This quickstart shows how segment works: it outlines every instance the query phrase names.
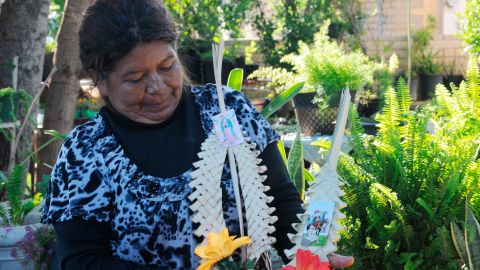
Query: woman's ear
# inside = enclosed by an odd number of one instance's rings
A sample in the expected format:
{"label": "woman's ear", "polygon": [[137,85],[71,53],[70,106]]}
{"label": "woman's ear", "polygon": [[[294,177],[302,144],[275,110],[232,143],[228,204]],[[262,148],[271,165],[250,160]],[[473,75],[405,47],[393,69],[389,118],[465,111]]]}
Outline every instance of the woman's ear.
{"label": "woman's ear", "polygon": [[107,84],[108,84],[106,80],[102,80],[95,86],[97,87],[99,91],[101,96],[104,98],[108,97],[108,89]]}
{"label": "woman's ear", "polygon": [[89,69],[88,72],[93,81],[94,86],[98,88],[99,91],[101,96],[104,97],[108,96],[107,93],[107,83],[105,79],[104,78],[100,78],[101,74],[100,73],[93,70],[94,69]]}
{"label": "woman's ear", "polygon": [[92,69],[87,69],[89,70],[86,70],[89,75],[92,79],[94,85],[96,85],[98,82],[100,78],[99,77],[99,73]]}

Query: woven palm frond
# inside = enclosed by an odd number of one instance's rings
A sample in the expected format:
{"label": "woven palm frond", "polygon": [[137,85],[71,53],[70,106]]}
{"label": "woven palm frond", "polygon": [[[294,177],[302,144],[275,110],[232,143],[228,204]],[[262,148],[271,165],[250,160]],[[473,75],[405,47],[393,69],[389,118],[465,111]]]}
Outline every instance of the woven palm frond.
{"label": "woven palm frond", "polygon": [[194,231],[194,235],[206,237],[208,233],[214,231],[219,232],[226,227],[223,215],[222,202],[222,192],[220,184],[223,169],[227,153],[227,149],[220,144],[216,136],[212,135],[208,139],[202,143],[201,151],[198,155],[200,160],[193,164],[196,170],[191,173],[192,180],[189,185],[193,192],[189,197],[191,202],[190,208],[193,212],[192,221],[199,224],[199,227]]}
{"label": "woven palm frond", "polygon": [[248,234],[252,241],[247,250],[247,258],[258,260],[263,254],[271,249],[271,245],[275,242],[275,238],[270,235],[276,230],[272,224],[277,221],[277,217],[272,215],[274,208],[270,208],[267,204],[274,199],[271,197],[267,197],[265,193],[268,189],[262,182],[266,179],[266,176],[260,175],[266,171],[266,167],[258,165],[262,161],[258,157],[258,153],[255,149],[255,145],[246,141],[243,143],[233,147],[236,163],[238,167],[240,183],[245,210],[245,214],[247,223]]}
{"label": "woven palm frond", "polygon": [[[337,251],[335,243],[339,240],[339,233],[344,227],[338,222],[346,216],[339,211],[346,205],[340,198],[344,195],[340,188],[341,186],[335,168],[331,168],[329,164],[326,164],[321,170],[315,181],[307,192],[305,202],[303,206],[305,210],[307,210],[310,202],[317,201],[331,201],[335,202],[335,210],[334,210],[326,245],[322,247],[309,247],[315,254],[319,254],[322,261],[328,261],[327,254]],[[292,249],[284,251],[287,257],[292,258],[295,254],[297,249],[302,248],[304,249],[301,244],[302,240],[302,235],[305,229],[306,219],[306,213],[298,216],[302,222],[294,225],[295,230],[299,233],[293,235],[289,235],[290,239],[295,245]]]}
{"label": "woven palm frond", "polygon": [[[192,180],[189,184],[193,191],[189,198],[192,203],[190,208],[193,212],[191,219],[200,226],[194,231],[194,235],[206,237],[208,233],[214,231],[219,232],[226,227],[223,216],[222,199],[222,191],[220,183],[224,165],[227,159],[231,172],[231,177],[234,190],[240,229],[240,237],[245,235],[243,222],[245,217],[247,223],[248,235],[252,242],[246,249],[242,248],[241,253],[242,261],[249,259],[263,262],[266,270],[271,269],[271,260],[268,253],[271,249],[271,245],[275,242],[275,238],[270,236],[275,230],[273,223],[277,221],[277,217],[271,215],[275,209],[267,206],[274,198],[267,197],[265,193],[268,189],[262,183],[267,177],[260,175],[266,171],[266,167],[258,165],[261,161],[258,157],[259,152],[255,150],[256,145],[248,142],[249,138],[244,138],[242,143],[232,146],[224,146],[215,135],[210,135],[202,145],[201,151],[198,155],[200,160],[194,163],[196,170],[191,173]],[[220,44],[213,44],[212,49],[216,87],[220,112],[225,114],[226,108],[221,83],[221,68],[224,44],[222,39]],[[245,212],[241,209],[243,205]]]}
{"label": "woven palm frond", "polygon": [[[294,243],[294,247],[284,252],[286,256],[293,259],[290,265],[295,265],[294,257],[298,248],[303,249],[308,248],[315,254],[319,254],[321,261],[328,261],[327,255],[336,251],[336,244],[340,237],[340,232],[344,229],[340,222],[345,216],[340,210],[347,205],[341,199],[344,194],[340,187],[344,184],[339,179],[336,169],[340,155],[340,147],[344,137],[346,123],[348,116],[350,96],[348,91],[343,91],[336,123],[335,131],[332,137],[332,144],[330,148],[328,156],[325,163],[322,167],[319,174],[315,176],[315,180],[305,195],[305,201],[303,207],[306,210],[304,214],[299,215],[300,223],[292,225],[297,233],[293,235],[289,235],[290,240]],[[303,234],[306,226],[307,212],[310,204],[316,201],[334,202],[335,206],[332,219],[330,223],[330,227],[325,245],[321,247],[314,246],[306,247],[302,246]]]}

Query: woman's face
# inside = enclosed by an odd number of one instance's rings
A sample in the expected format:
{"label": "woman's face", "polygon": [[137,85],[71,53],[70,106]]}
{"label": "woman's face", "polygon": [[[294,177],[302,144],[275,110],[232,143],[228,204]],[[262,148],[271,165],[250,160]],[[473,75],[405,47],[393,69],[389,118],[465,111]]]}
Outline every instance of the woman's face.
{"label": "woman's face", "polygon": [[109,73],[107,78],[100,83],[98,87],[102,96],[108,100],[115,110],[134,121],[147,124],[156,124],[164,121],[170,117],[180,101],[182,90],[182,69],[177,55],[174,49],[168,43],[161,41],[156,41],[138,45],[127,55],[119,61],[113,71]]}

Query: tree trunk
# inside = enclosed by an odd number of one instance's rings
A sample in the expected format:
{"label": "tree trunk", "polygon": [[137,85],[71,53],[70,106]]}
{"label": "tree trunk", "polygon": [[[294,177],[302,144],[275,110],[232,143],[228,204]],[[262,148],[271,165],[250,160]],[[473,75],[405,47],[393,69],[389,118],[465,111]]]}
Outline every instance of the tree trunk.
{"label": "tree trunk", "polygon": [[[0,22],[0,88],[12,85],[12,69],[10,64],[15,56],[19,56],[18,73],[18,88],[26,91],[33,97],[40,90],[43,67],[45,42],[48,31],[49,0],[7,0],[1,5]],[[31,150],[34,126],[31,122],[27,127],[24,134],[21,139],[17,153],[17,159],[21,159],[27,156]],[[4,147],[5,141],[0,141],[0,169],[6,169],[8,165],[8,159],[9,151],[8,147]],[[36,116],[38,105],[35,105],[33,112],[32,117]]]}
{"label": "tree trunk", "polygon": [[[89,0],[67,0],[65,3],[65,9],[57,38],[57,49],[54,55],[54,64],[57,69],[52,78],[49,89],[45,94],[45,109],[44,130],[55,130],[61,133],[67,133],[72,129],[77,98],[80,87],[78,77],[81,71],[81,63],[79,55],[79,39],[78,34],[83,13],[89,4]],[[42,179],[44,175],[49,175],[51,169],[43,164],[53,165],[62,142],[55,141],[39,153],[40,164],[38,172],[38,176]],[[52,138],[43,134],[39,145],[42,145]]]}

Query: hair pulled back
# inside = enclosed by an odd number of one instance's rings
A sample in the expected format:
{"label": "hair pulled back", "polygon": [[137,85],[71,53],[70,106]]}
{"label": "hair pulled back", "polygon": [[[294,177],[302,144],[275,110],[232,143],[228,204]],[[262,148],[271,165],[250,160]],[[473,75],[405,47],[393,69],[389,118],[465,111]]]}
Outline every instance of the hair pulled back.
{"label": "hair pulled back", "polygon": [[178,34],[175,23],[165,7],[161,4],[159,0],[96,0],[86,11],[79,31],[80,51],[80,56],[83,68],[91,74],[94,80],[94,85],[102,81],[120,59],[129,54],[137,45],[154,41],[163,41],[169,43],[175,50]]}

